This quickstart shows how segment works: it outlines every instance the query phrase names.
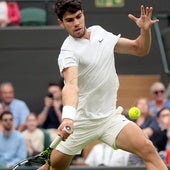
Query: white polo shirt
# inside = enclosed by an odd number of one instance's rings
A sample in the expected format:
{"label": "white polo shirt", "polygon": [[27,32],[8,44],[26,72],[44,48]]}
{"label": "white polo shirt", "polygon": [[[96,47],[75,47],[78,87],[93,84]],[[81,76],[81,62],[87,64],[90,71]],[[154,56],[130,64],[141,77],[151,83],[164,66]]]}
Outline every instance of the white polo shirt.
{"label": "white polo shirt", "polygon": [[116,108],[117,95],[117,91],[119,86],[119,81],[116,72],[115,67],[114,52],[114,48],[117,42],[120,37],[120,35],[117,36],[105,30],[99,26],[93,26],[87,29],[91,31],[90,40],[77,38],[73,38],[72,36],[68,36],[62,45],[58,60],[60,71],[62,74],[63,69],[69,67],[74,66],[78,66],[78,74],[79,96],[79,101],[77,110],[78,112],[76,116],[77,120],[84,119],[96,119],[105,117],[113,113]]}

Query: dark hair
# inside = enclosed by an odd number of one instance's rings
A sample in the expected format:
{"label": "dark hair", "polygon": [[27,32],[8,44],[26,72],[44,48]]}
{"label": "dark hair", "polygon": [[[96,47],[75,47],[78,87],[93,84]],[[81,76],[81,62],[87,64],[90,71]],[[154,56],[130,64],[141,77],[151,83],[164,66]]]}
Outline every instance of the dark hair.
{"label": "dark hair", "polygon": [[0,116],[0,120],[2,120],[5,114],[6,115],[11,115],[13,118],[13,114],[9,111],[3,111]]}
{"label": "dark hair", "polygon": [[63,18],[63,16],[65,13],[66,12],[74,13],[78,11],[78,10],[82,10],[81,4],[81,0],[57,0],[56,4],[55,2],[54,10],[60,20],[64,19]]}
{"label": "dark hair", "polygon": [[49,82],[48,87],[55,86],[56,86],[60,87],[59,83],[55,82]]}
{"label": "dark hair", "polygon": [[165,107],[163,108],[162,109],[158,111],[156,116],[159,117],[160,117],[161,112],[165,110],[170,110],[170,109]]}

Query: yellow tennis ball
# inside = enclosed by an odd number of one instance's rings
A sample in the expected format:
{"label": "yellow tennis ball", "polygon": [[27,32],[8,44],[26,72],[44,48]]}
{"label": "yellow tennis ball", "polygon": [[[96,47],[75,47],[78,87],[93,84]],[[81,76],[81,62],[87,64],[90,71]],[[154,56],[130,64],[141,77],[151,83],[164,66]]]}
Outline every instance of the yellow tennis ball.
{"label": "yellow tennis ball", "polygon": [[140,109],[137,107],[131,107],[128,112],[129,118],[134,119],[136,119],[140,117],[141,113]]}

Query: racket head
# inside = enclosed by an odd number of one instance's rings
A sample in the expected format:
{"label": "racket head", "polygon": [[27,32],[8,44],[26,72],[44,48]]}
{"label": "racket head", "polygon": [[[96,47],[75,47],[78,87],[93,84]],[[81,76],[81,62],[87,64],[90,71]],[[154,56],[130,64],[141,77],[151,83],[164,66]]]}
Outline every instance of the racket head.
{"label": "racket head", "polygon": [[37,157],[31,157],[20,162],[13,167],[12,170],[18,169],[22,169],[28,167],[35,167],[36,168],[41,166],[45,164],[46,162],[46,160],[40,156],[35,156]]}
{"label": "racket head", "polygon": [[50,163],[50,155],[52,150],[51,148],[47,148],[47,149],[43,151],[39,154],[32,157],[26,158],[28,159],[23,160],[15,165],[12,169],[13,170],[18,169],[22,169],[28,167],[35,167],[36,170],[38,166],[39,167],[47,163],[51,164]]}
{"label": "racket head", "polygon": [[[50,166],[50,156],[52,151],[60,142],[61,141],[61,137],[59,136],[57,136],[47,149],[46,149],[39,154],[35,156],[31,157],[28,158],[16,164],[12,169],[13,170],[17,169],[21,169],[22,167],[26,167],[31,166],[31,168],[34,166],[41,166],[45,164],[49,164]],[[64,128],[66,128],[66,130],[70,130],[72,129],[69,126]]]}

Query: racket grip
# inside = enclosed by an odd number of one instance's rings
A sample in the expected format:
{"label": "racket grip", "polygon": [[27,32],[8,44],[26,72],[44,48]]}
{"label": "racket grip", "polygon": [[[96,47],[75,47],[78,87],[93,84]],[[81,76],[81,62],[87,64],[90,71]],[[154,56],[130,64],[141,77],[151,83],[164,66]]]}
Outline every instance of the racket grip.
{"label": "racket grip", "polygon": [[[49,147],[53,149],[59,144],[62,139],[61,138],[58,134],[56,137],[52,142]],[[68,126],[66,126],[63,128],[67,131],[70,131],[72,129]]]}
{"label": "racket grip", "polygon": [[50,145],[50,148],[54,149],[60,142],[62,140],[60,136],[58,134],[55,139],[54,139]]}

